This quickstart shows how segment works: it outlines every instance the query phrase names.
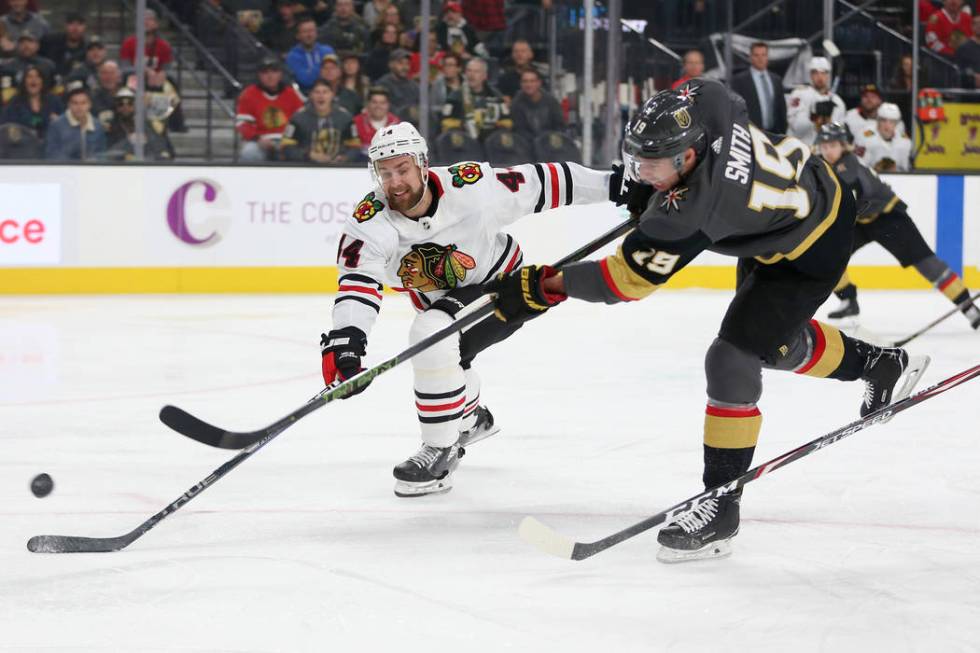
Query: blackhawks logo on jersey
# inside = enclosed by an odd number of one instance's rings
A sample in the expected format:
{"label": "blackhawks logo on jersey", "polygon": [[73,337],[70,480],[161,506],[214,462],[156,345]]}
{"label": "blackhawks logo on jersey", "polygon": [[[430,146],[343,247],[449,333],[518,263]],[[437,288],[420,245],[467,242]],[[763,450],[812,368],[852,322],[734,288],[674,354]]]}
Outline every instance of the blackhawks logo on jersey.
{"label": "blackhawks logo on jersey", "polygon": [[448,170],[452,175],[452,185],[457,188],[460,188],[467,184],[473,184],[480,180],[483,176],[482,170],[479,164],[474,162],[465,162],[449,167]]}
{"label": "blackhawks logo on jersey", "polygon": [[401,279],[403,287],[425,292],[452,289],[458,286],[466,277],[467,271],[476,268],[476,261],[470,256],[458,250],[455,245],[440,245],[433,243],[424,243],[411,246],[411,251],[402,258],[397,274]]}
{"label": "blackhawks logo on jersey", "polygon": [[359,222],[364,222],[373,217],[376,213],[384,208],[384,204],[375,197],[375,193],[372,191],[356,206],[352,216]]}

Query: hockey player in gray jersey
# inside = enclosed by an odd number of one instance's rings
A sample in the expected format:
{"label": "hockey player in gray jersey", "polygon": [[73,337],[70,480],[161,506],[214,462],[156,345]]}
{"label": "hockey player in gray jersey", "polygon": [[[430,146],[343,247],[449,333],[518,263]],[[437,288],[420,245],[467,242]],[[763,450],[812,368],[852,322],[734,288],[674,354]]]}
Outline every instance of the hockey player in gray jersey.
{"label": "hockey player in gray jersey", "polygon": [[[695,78],[674,91],[664,91],[649,100],[628,126],[624,144],[624,164],[631,179],[653,186],[654,192],[636,230],[627,236],[615,255],[567,266],[560,273],[546,266],[527,266],[487,283],[500,315],[510,322],[528,320],[568,297],[609,304],[645,298],[706,249],[738,257],[737,291],[706,354],[707,398],[703,428],[704,484],[713,488],[731,481],[749,469],[763,420],[757,404],[762,394],[761,370],[767,368],[847,381],[864,380],[866,393],[859,412],[865,416],[909,392],[926,364],[899,348],[882,348],[850,337],[811,318],[831,293],[848,261],[856,214],[853,196],[842,187],[831,167],[792,136],[775,141],[748,121],[744,103],[716,82]],[[661,530],[659,559],[668,563],[729,554],[731,539],[738,533],[740,491],[706,501]]]}
{"label": "hockey player in gray jersey", "polygon": [[[852,151],[850,134],[845,126],[838,122],[822,126],[817,138],[820,155],[833,166],[839,178],[855,195],[858,205],[858,215],[853,248],[854,252],[870,242],[877,242],[896,258],[903,267],[912,266],[938,290],[959,307],[974,329],[980,329],[980,310],[971,302],[969,292],[958,275],[930,249],[907,212],[907,206],[877,174],[863,164]],[[859,316],[857,289],[845,272],[834,292],[842,302],[839,308],[828,315],[832,320]]]}

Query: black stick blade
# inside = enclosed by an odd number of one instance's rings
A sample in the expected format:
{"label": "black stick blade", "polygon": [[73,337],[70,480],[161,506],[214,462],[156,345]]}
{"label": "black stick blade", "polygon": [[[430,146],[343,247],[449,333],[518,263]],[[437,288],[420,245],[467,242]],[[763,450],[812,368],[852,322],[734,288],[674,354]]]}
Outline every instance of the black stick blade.
{"label": "black stick blade", "polygon": [[173,430],[189,438],[212,447],[236,450],[244,448],[238,440],[236,434],[216,427],[203,421],[180,408],[172,405],[166,405],[160,411],[159,418],[164,424]]}
{"label": "black stick blade", "polygon": [[39,553],[65,553],[88,552],[111,552],[121,550],[130,544],[131,540],[128,536],[124,536],[109,538],[95,538],[72,536],[44,535],[31,537],[27,544],[28,551]]}

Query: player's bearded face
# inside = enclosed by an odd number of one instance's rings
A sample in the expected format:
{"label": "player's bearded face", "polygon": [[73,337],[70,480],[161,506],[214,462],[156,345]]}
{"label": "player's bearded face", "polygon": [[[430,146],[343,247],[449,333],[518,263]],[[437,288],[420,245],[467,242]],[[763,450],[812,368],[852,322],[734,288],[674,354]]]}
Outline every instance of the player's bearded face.
{"label": "player's bearded face", "polygon": [[391,207],[398,211],[403,212],[417,205],[421,201],[424,188],[422,181],[422,172],[411,155],[402,155],[380,161],[376,164],[384,193],[388,199]]}

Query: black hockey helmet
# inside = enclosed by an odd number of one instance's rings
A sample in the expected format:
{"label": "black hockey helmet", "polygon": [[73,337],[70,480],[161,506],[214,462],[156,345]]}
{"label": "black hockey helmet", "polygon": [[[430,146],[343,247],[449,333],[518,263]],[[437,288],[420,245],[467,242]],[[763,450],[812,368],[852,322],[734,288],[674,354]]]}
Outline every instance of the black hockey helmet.
{"label": "black hockey helmet", "polygon": [[680,171],[683,165],[683,153],[691,146],[699,153],[703,152],[706,135],[699,113],[690,96],[673,91],[665,90],[648,99],[626,127],[623,149],[624,163],[629,174],[635,179],[640,179],[636,172],[637,158],[672,158],[676,169]]}
{"label": "black hockey helmet", "polygon": [[837,121],[832,123],[827,123],[821,126],[816,137],[816,143],[831,142],[839,141],[847,145],[853,144],[853,136],[848,127],[844,124]]}

